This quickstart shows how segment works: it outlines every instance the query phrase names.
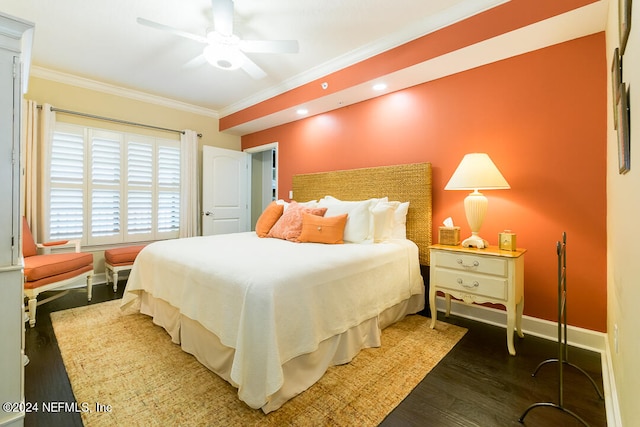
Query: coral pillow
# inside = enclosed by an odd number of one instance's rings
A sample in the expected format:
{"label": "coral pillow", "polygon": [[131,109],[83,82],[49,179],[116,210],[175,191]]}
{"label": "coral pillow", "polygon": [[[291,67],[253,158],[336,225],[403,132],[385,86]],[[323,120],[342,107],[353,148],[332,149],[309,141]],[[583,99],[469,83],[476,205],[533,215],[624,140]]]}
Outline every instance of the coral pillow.
{"label": "coral pillow", "polygon": [[302,217],[303,213],[307,213],[320,216],[324,215],[327,209],[326,207],[320,208],[309,208],[292,201],[282,215],[271,229],[267,235],[269,237],[278,238],[291,241],[297,241],[302,231]]}
{"label": "coral pillow", "polygon": [[299,242],[307,242],[333,244],[343,244],[343,237],[348,215],[346,214],[328,217],[324,217],[303,213],[302,231],[298,239]]}
{"label": "coral pillow", "polygon": [[256,233],[259,237],[267,237],[267,235],[273,226],[283,214],[284,208],[283,204],[279,204],[274,201],[269,204],[257,220],[255,229]]}

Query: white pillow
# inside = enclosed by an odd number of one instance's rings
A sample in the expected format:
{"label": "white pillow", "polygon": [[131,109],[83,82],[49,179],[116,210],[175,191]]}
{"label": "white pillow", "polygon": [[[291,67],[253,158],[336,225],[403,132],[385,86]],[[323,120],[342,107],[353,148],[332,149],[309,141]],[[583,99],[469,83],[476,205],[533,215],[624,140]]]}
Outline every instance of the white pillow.
{"label": "white pillow", "polygon": [[[310,200],[312,201],[304,202],[296,202],[300,205],[307,207],[313,208],[317,207],[317,201],[315,200]],[[277,199],[276,203],[284,206],[284,211],[288,208],[290,203],[282,199]]]}
{"label": "white pillow", "polygon": [[408,210],[409,206],[409,202],[389,202],[391,203],[398,204],[394,211],[394,220],[392,232],[391,237],[395,239],[406,239],[406,217]]}
{"label": "white pillow", "polygon": [[391,238],[393,229],[394,221],[395,208],[394,204],[387,202],[380,202],[370,208],[373,224],[373,238],[374,242],[382,242]]}
{"label": "white pillow", "polygon": [[318,207],[328,207],[324,216],[327,217],[340,215],[345,213],[349,215],[345,226],[343,241],[351,243],[365,243],[373,241],[373,222],[371,218],[370,208],[374,203],[373,199],[364,201],[341,201],[328,195],[318,202]]}

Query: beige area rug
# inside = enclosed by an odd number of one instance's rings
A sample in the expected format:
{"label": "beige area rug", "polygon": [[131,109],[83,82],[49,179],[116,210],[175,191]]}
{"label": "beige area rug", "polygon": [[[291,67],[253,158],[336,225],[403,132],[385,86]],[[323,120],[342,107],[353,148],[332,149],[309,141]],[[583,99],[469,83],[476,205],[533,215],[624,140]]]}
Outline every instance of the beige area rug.
{"label": "beige area rug", "polygon": [[[178,345],[173,344],[164,329],[153,324],[150,317],[140,314],[120,314],[119,300],[52,313],[53,327],[79,409],[91,409],[81,414],[85,426],[193,426],[197,425],[210,426],[376,426],[402,401],[436,364],[447,354],[467,330],[438,321],[435,331],[428,328],[429,319],[417,315],[409,317],[383,331],[382,347],[363,350],[351,363],[330,368],[320,381],[276,411],[266,415],[261,411],[252,409],[238,399],[237,390],[202,365],[192,356],[182,351]],[[102,408],[103,412],[96,412],[97,404],[110,405],[110,410]]]}

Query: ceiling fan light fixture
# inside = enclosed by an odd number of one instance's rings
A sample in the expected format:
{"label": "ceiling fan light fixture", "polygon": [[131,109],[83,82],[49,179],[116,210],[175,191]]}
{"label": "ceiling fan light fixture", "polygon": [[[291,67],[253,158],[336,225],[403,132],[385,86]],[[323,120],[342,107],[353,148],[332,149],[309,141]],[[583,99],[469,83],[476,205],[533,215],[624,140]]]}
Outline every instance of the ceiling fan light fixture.
{"label": "ceiling fan light fixture", "polygon": [[210,44],[204,48],[203,54],[208,63],[216,67],[225,70],[235,70],[241,67],[244,61],[243,55],[235,47],[220,45],[212,45]]}
{"label": "ceiling fan light fixture", "polygon": [[249,57],[244,53],[299,53],[298,40],[242,40],[233,32],[234,14],[234,0],[210,0],[212,6],[213,26],[207,29],[205,35],[194,34],[142,18],[137,18],[137,23],[153,28],[169,32],[182,37],[204,44],[202,54],[190,61],[187,65],[198,65],[204,62],[223,70],[234,70],[241,68],[253,79],[258,80],[267,76],[266,72]]}

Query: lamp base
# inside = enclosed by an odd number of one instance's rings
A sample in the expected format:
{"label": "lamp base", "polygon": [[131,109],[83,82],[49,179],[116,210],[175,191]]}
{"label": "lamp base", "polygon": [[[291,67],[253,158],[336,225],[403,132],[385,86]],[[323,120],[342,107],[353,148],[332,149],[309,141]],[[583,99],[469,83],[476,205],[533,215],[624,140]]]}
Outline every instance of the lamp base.
{"label": "lamp base", "polygon": [[475,234],[462,241],[462,246],[465,247],[475,247],[479,249],[485,248],[489,246],[488,241],[485,240],[478,235],[475,235]]}

